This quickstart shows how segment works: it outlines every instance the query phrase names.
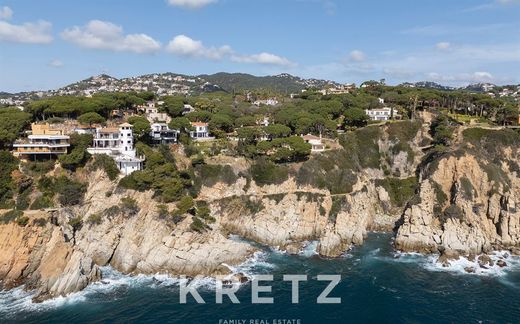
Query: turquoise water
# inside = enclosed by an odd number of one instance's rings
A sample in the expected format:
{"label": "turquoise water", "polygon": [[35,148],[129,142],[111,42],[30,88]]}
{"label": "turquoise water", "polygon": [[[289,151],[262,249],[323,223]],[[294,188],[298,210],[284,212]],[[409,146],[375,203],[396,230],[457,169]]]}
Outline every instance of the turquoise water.
{"label": "turquoise water", "polygon": [[[136,321],[198,323],[217,323],[221,320],[256,319],[272,324],[274,319],[300,319],[301,323],[425,322],[497,322],[520,322],[520,261],[510,257],[508,270],[491,269],[479,274],[467,274],[462,270],[465,264],[459,264],[445,270],[434,264],[433,257],[395,254],[391,246],[391,237],[387,234],[371,234],[365,244],[350,251],[339,259],[327,260],[314,255],[311,245],[302,255],[292,256],[266,249],[241,266],[239,270],[254,274],[273,274],[275,279],[272,284],[273,294],[274,304],[265,305],[251,304],[251,284],[243,285],[236,294],[241,304],[232,304],[225,296],[223,305],[214,304],[215,294],[210,280],[201,280],[199,290],[207,304],[196,304],[190,296],[187,304],[179,304],[177,280],[161,276],[144,276],[130,277],[121,275],[109,269],[104,269],[105,281],[90,286],[83,292],[41,304],[33,304],[29,301],[31,296],[20,289],[0,293],[0,322],[88,322],[92,321],[121,322]],[[316,298],[328,283],[314,280],[317,274],[342,274],[342,282],[331,293],[331,297],[342,297],[342,304],[316,304]],[[308,274],[310,281],[300,284],[300,303],[296,305],[291,304],[291,285],[281,280],[283,274]]]}

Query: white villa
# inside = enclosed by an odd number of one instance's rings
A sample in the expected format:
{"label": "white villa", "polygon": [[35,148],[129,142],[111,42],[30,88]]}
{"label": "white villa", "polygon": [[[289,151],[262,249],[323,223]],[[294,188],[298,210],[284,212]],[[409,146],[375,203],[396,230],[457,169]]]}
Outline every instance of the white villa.
{"label": "white villa", "polygon": [[400,119],[401,117],[397,112],[397,110],[393,108],[388,107],[384,107],[384,108],[373,109],[369,109],[365,110],[365,112],[369,117],[371,120],[378,121],[385,121],[390,120],[392,116],[392,111],[393,113],[393,118],[396,119]]}
{"label": "white villa", "polygon": [[252,103],[256,106],[264,105],[273,106],[274,106],[278,104],[279,103],[277,99],[275,98],[268,98],[270,99],[262,100],[257,100]]}
{"label": "white villa", "polygon": [[143,168],[144,157],[137,157],[133,142],[133,136],[132,125],[128,123],[122,123],[118,127],[102,128],[97,128],[94,136],[93,147],[88,148],[87,151],[91,154],[105,154],[114,159],[121,173],[128,175],[135,171],[144,169]]}
{"label": "white villa", "polygon": [[194,112],[195,110],[196,109],[192,106],[188,104],[184,104],[182,115],[188,114]]}
{"label": "white villa", "polygon": [[190,137],[195,140],[200,140],[213,139],[213,138],[209,136],[209,130],[208,123],[200,122],[191,122],[191,126],[192,126],[194,130],[190,131]]}
{"label": "white villa", "polygon": [[320,152],[325,150],[325,145],[323,144],[321,136],[319,137],[309,134],[302,136],[305,142],[311,144],[311,152]]}
{"label": "white villa", "polygon": [[151,126],[151,130],[150,135],[152,139],[155,144],[170,144],[177,143],[178,139],[179,131],[169,128],[168,124],[164,123],[152,123]]}

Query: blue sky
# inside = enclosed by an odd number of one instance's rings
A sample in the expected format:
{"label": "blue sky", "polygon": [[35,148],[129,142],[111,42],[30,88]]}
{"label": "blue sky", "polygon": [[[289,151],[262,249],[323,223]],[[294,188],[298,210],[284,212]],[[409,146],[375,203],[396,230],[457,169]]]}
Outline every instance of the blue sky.
{"label": "blue sky", "polygon": [[173,72],[191,75],[224,71],[267,75],[285,72],[300,76],[330,79],[341,82],[361,82],[365,80],[385,78],[391,84],[407,81],[429,80],[450,85],[460,85],[477,82],[491,82],[499,84],[520,83],[520,0],[441,0],[433,1],[405,0],[397,1],[283,0],[93,0],[89,1],[39,0],[0,0],[0,91],[12,92],[55,88],[104,72],[118,78],[158,72]]}

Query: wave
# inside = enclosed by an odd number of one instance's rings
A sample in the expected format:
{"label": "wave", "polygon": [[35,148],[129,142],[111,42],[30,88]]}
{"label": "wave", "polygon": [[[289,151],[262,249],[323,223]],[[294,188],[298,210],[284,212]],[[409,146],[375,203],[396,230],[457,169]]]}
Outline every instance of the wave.
{"label": "wave", "polygon": [[[438,262],[439,254],[425,255],[412,252],[394,252],[392,257],[383,257],[382,259],[390,260],[394,262],[411,263],[417,263],[425,269],[430,271],[443,272],[449,272],[457,274],[500,277],[504,276],[511,272],[520,270],[520,257],[516,256],[511,256],[508,251],[496,251],[489,254],[489,256],[493,262],[493,266],[481,267],[478,261],[479,254],[472,259],[463,256],[456,260],[449,260],[447,264],[444,265]],[[504,267],[500,267],[496,262],[500,260],[504,261],[507,265]]]}

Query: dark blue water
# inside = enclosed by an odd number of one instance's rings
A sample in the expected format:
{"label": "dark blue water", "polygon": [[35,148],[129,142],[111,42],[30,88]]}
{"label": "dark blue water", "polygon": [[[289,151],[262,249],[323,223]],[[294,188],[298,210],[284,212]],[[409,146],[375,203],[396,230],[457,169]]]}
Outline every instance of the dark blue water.
{"label": "dark blue water", "polygon": [[[300,319],[302,323],[326,323],[405,322],[409,323],[428,322],[463,322],[467,323],[488,322],[520,322],[520,261],[508,258],[511,265],[507,271],[492,270],[486,274],[465,274],[460,265],[447,270],[435,266],[431,257],[406,255],[396,258],[388,234],[371,234],[363,246],[355,248],[340,259],[327,260],[314,256],[289,256],[273,251],[267,250],[253,261],[243,266],[243,270],[274,275],[275,280],[272,284],[273,294],[274,304],[265,305],[251,304],[251,284],[243,285],[236,294],[241,304],[232,304],[225,296],[223,305],[214,304],[215,295],[212,289],[202,285],[199,289],[207,304],[196,304],[190,296],[187,304],[179,304],[178,287],[175,280],[160,276],[155,278],[140,276],[131,278],[106,270],[106,284],[95,284],[80,293],[68,298],[55,300],[38,305],[30,303],[30,296],[20,290],[0,293],[0,322],[88,322],[92,321],[125,322],[131,321],[201,323],[219,323],[219,320],[245,319],[249,324],[251,319],[260,320],[273,324],[273,319]],[[317,304],[315,300],[328,283],[315,280],[317,274],[342,274],[342,282],[331,293],[331,297],[341,297],[341,304]],[[283,274],[307,274],[310,281],[300,284],[300,303],[296,305],[291,304],[291,285],[281,280]]]}

